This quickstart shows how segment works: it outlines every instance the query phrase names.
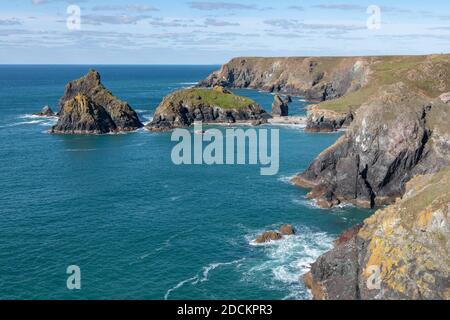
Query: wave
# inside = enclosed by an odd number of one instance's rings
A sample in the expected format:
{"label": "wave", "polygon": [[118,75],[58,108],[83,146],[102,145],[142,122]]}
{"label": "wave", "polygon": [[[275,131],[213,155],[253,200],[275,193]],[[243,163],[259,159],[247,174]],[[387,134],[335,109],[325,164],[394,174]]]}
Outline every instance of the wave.
{"label": "wave", "polygon": [[292,179],[296,177],[296,175],[288,176],[283,176],[285,175],[281,176],[280,176],[277,180],[286,184],[293,185],[295,185],[292,183]]}
{"label": "wave", "polygon": [[[287,236],[280,240],[258,245],[257,248],[263,252],[264,257],[261,261],[245,272],[244,277],[248,280],[255,281],[264,287],[278,290],[283,289],[289,293],[284,299],[306,299],[310,297],[301,280],[301,276],[310,271],[311,265],[318,257],[333,247],[333,239],[335,238],[324,232],[316,231],[304,226],[296,226],[297,235]],[[262,230],[245,236],[250,246],[256,246],[253,240]]]}
{"label": "wave", "polygon": [[180,282],[176,285],[168,290],[167,291],[164,297],[165,300],[168,300],[169,296],[175,291],[187,284],[196,285],[205,282],[209,280],[209,274],[211,271],[223,266],[238,265],[246,259],[244,258],[236,260],[230,262],[218,263],[212,263],[202,268],[202,270],[196,275]]}

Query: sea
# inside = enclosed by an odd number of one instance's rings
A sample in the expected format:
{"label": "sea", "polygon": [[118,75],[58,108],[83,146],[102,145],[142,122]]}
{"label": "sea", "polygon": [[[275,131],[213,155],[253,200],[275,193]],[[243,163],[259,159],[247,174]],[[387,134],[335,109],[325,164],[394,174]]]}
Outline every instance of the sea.
{"label": "sea", "polygon": [[[194,66],[22,65],[1,65],[0,74],[0,299],[131,299],[157,300],[172,299],[272,299],[298,300],[311,299],[311,295],[300,279],[317,257],[332,248],[334,239],[343,231],[367,218],[373,212],[351,206],[344,206],[330,210],[321,209],[305,197],[308,191],[293,186],[289,181],[293,176],[305,169],[320,152],[334,143],[343,133],[306,133],[303,126],[278,126],[280,141],[280,169],[276,176],[262,176],[258,165],[175,165],[171,159],[171,152],[176,143],[171,138],[171,133],[151,133],[143,129],[131,133],[90,136],[51,135],[47,131],[57,122],[56,118],[40,118],[32,115],[46,105],[58,111],[58,102],[67,83],[84,75],[91,68],[100,72],[104,84],[114,95],[127,102],[135,109],[143,122],[149,122],[162,98],[173,91],[194,85],[220,66]],[[259,245],[254,244],[255,236],[266,230],[275,230],[285,223],[294,225],[297,233],[280,241]],[[238,89],[235,93],[252,98],[270,113],[273,94],[256,90]],[[292,115],[305,115],[309,102],[301,97],[294,97],[289,109]],[[68,283],[70,265],[79,267],[80,288],[72,291]]]}

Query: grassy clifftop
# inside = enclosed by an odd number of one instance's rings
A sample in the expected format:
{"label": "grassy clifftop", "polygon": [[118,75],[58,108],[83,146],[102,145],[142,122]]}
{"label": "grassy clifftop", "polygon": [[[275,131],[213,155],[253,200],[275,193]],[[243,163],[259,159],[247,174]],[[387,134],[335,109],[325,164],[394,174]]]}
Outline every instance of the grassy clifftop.
{"label": "grassy clifftop", "polygon": [[175,92],[169,96],[163,104],[169,105],[178,105],[182,104],[191,106],[200,104],[223,109],[241,109],[251,105],[256,105],[256,102],[251,99],[239,96],[225,90],[219,88],[213,89],[193,88]]}
{"label": "grassy clifftop", "polygon": [[431,55],[429,56],[406,56],[378,57],[368,58],[370,71],[367,84],[359,90],[334,100],[325,101],[319,104],[319,108],[345,113],[351,110],[356,110],[372,96],[376,95],[380,87],[397,83],[402,82],[409,86],[411,90],[424,96],[430,98],[436,98],[440,95],[450,91],[450,55]]}

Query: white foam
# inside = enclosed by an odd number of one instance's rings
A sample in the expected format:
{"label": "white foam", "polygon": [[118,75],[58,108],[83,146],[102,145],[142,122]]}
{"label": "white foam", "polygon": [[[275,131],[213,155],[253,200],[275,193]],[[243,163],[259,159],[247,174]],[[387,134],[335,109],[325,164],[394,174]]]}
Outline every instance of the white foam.
{"label": "white foam", "polygon": [[220,263],[212,263],[202,268],[202,269],[203,270],[193,277],[187,279],[180,282],[175,286],[169,289],[166,293],[164,297],[165,300],[167,300],[172,292],[173,292],[187,284],[196,285],[199,283],[201,283],[205,282],[209,280],[209,274],[211,271],[223,266],[239,265],[241,262],[245,260],[245,258],[241,259],[235,260],[230,262]]}
{"label": "white foam", "polygon": [[292,180],[292,179],[296,177],[296,175],[292,175],[294,176],[282,176],[278,178],[278,181],[291,185],[293,185]]}
{"label": "white foam", "polygon": [[[250,280],[257,281],[262,285],[266,287],[279,290],[281,286],[284,289],[289,293],[284,299],[302,299],[309,298],[309,295],[305,295],[305,289],[301,280],[301,276],[308,272],[312,263],[322,254],[331,249],[333,245],[333,237],[323,232],[315,231],[303,226],[296,226],[297,235],[287,236],[278,241],[273,241],[262,245],[258,245],[263,252],[265,257],[263,262],[252,267],[243,275]],[[259,231],[251,234],[246,237],[250,245],[255,246],[253,239],[263,231]],[[270,227],[265,229],[274,229]]]}

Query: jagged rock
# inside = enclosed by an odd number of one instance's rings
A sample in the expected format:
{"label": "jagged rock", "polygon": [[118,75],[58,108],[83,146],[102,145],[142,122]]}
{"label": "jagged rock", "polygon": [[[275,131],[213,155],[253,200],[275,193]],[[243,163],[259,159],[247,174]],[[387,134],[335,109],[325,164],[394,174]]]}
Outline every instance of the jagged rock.
{"label": "jagged rock", "polygon": [[307,117],[307,126],[305,131],[312,132],[332,132],[348,126],[350,125],[354,118],[354,113],[352,112],[342,113],[331,110],[320,109],[318,105],[312,107],[308,110]]}
{"label": "jagged rock", "polygon": [[450,239],[450,168],[434,174],[416,177],[407,184],[405,196],[365,221],[363,226],[355,228],[341,237],[341,241],[336,242],[335,248],[322,256],[312,265],[311,272],[304,276],[305,283],[311,290],[315,299],[345,300],[352,299],[415,299],[450,300],[450,269],[449,265]]}
{"label": "jagged rock", "polygon": [[273,241],[277,241],[282,239],[282,235],[280,233],[273,231],[268,231],[266,232],[265,232],[256,238],[255,242],[259,244],[267,243],[268,242]]}
{"label": "jagged rock", "polygon": [[288,224],[287,224],[280,226],[280,231],[281,235],[286,236],[290,235],[294,235],[295,234],[295,230],[293,226]]}
{"label": "jagged rock", "polygon": [[284,103],[287,104],[291,103],[292,101],[292,97],[289,95],[287,95],[284,99]]}
{"label": "jagged rock", "polygon": [[288,105],[279,95],[275,95],[273,104],[272,105],[272,116],[277,117],[282,117],[289,116],[289,109]]}
{"label": "jagged rock", "polygon": [[[57,125],[51,131],[55,133],[75,133],[79,132],[81,127],[83,133],[92,133],[94,134],[112,132],[124,132],[133,131],[143,126],[134,110],[125,102],[123,102],[113,96],[111,92],[105,88],[101,82],[100,74],[94,70],[90,70],[87,75],[77,80],[71,82],[66,86],[64,94],[60,100],[60,110],[59,114],[60,118]],[[84,119],[84,114],[76,114],[80,111],[84,111],[89,112]],[[75,114],[64,115],[66,111],[75,112]],[[82,123],[77,123],[74,119],[78,119]],[[87,98],[87,104],[85,100],[83,97]],[[98,127],[91,127],[94,125],[98,125]],[[90,127],[90,131],[85,129]],[[75,107],[77,103],[79,107]]]}
{"label": "jagged rock", "polygon": [[117,127],[106,110],[101,106],[96,103],[84,94],[78,93],[75,97],[65,102],[60,113],[60,118],[57,124],[51,129],[51,133],[56,134],[103,134],[117,131]]}
{"label": "jagged rock", "polygon": [[318,204],[324,207],[330,207],[345,202],[367,207],[392,203],[395,199],[403,194],[406,182],[416,175],[436,172],[450,164],[450,153],[449,130],[444,123],[450,116],[449,108],[439,100],[431,100],[413,92],[402,82],[384,88],[359,109],[355,119],[346,132],[333,146],[322,152],[305,172],[294,178],[293,182],[299,186],[313,189],[309,196],[319,200]]}
{"label": "jagged rock", "polygon": [[165,97],[157,109],[152,122],[146,126],[149,131],[165,131],[190,126],[196,121],[201,121],[207,123],[225,123],[248,122],[254,125],[265,123],[270,116],[257,104],[253,100],[235,95],[227,91],[216,89],[217,90],[201,89],[196,88],[177,91]]}
{"label": "jagged rock", "polygon": [[55,114],[49,106],[44,106],[40,112],[38,113],[36,113],[33,115],[45,117],[50,117],[55,116]]}

